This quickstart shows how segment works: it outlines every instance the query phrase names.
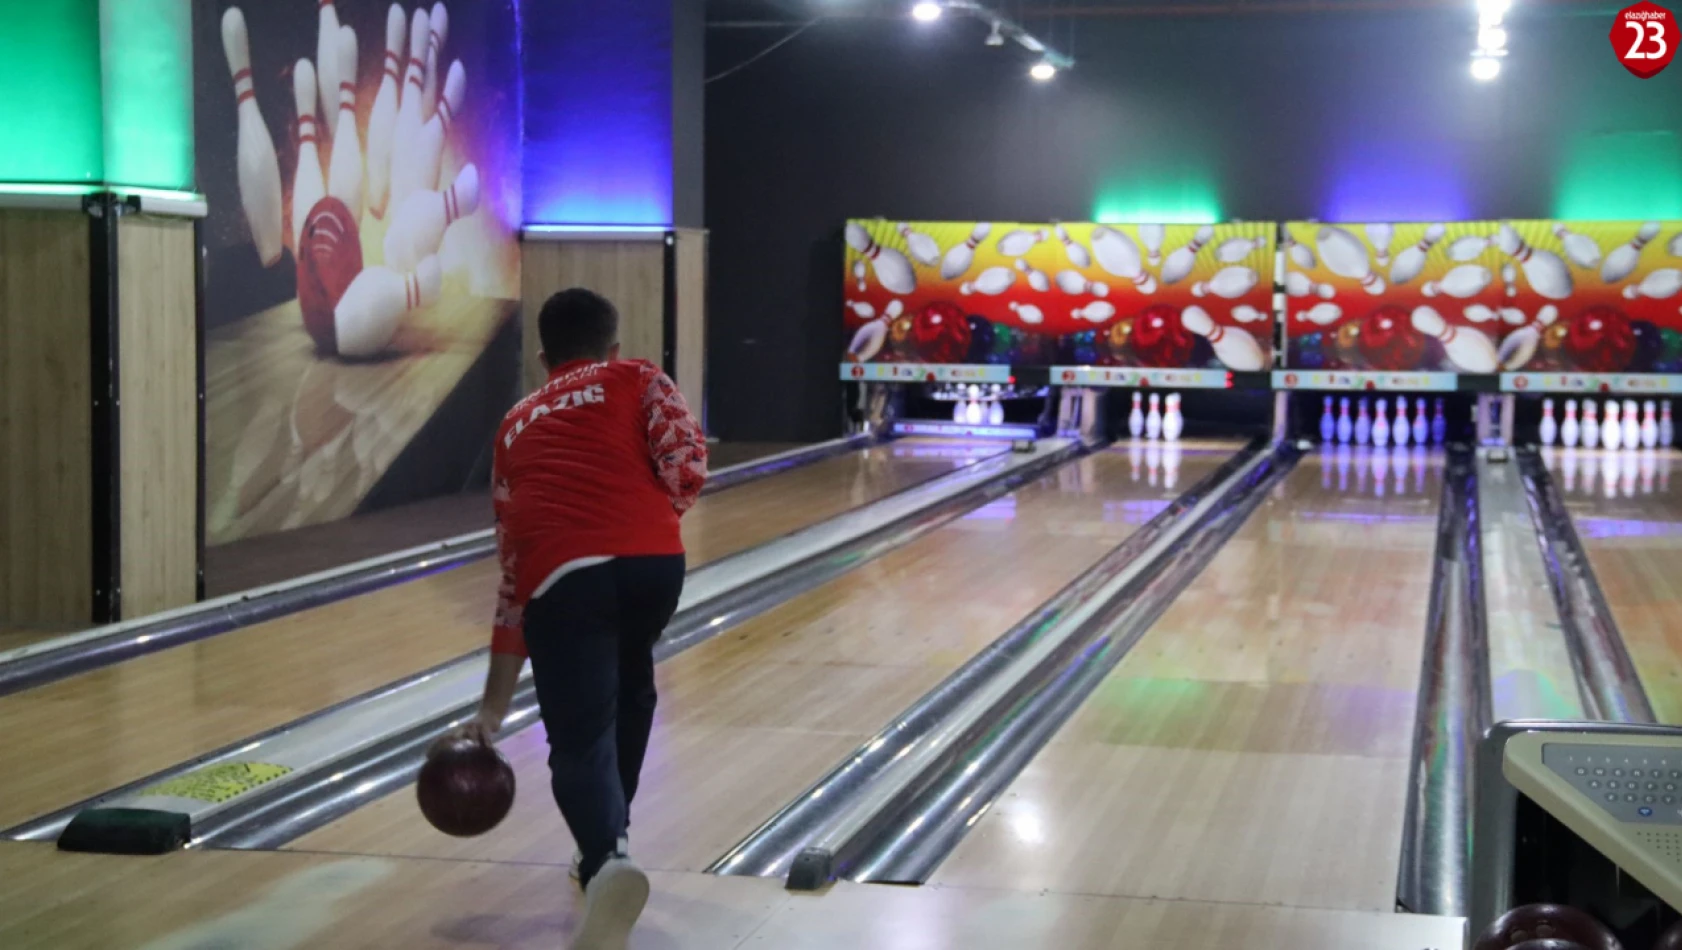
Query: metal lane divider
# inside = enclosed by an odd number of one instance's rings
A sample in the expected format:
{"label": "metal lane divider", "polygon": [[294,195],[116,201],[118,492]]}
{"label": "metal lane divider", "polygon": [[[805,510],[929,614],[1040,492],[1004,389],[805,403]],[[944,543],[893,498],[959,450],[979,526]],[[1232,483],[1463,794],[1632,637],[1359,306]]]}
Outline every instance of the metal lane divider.
{"label": "metal lane divider", "polygon": [[[377,794],[411,781],[429,740],[476,709],[488,654],[483,650],[241,743],[19,826],[0,835],[17,840],[45,840],[73,830],[80,846],[84,827],[90,848],[156,851],[193,844],[264,847],[283,842],[315,825],[281,817],[300,808],[320,824]],[[840,574],[891,548],[905,543],[1086,451],[1070,440],[1045,440],[1026,452],[1004,453],[691,572],[677,614],[656,654],[661,660],[699,643],[793,595]],[[528,672],[523,675],[505,733],[535,721],[535,699]],[[332,800],[332,807],[304,807],[306,801]]]}
{"label": "metal lane divider", "polygon": [[1272,455],[1251,453],[1196,488],[1202,495],[1158,518],[936,688],[707,869],[713,873],[784,877],[794,889],[813,889],[846,872],[885,816],[914,796],[979,735],[992,728],[998,713],[1017,700],[1037,673],[1056,667],[1083,649],[1078,633],[1186,538],[1189,531],[1220,506],[1230,489],[1265,468]]}
{"label": "metal lane divider", "polygon": [[[203,639],[468,564],[495,554],[494,531],[486,529],[164,612],[59,637],[0,653],[0,697],[137,657]],[[722,469],[711,476],[702,494],[709,494],[762,477],[838,455],[880,441],[873,436],[853,436],[792,450]]]}

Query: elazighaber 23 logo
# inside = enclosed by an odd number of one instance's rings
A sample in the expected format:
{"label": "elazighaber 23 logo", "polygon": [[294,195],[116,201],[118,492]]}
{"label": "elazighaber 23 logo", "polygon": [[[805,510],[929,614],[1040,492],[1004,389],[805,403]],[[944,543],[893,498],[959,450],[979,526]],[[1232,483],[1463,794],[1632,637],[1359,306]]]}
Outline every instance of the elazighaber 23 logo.
{"label": "elazighaber 23 logo", "polygon": [[1671,11],[1647,0],[1618,11],[1609,37],[1618,60],[1629,72],[1642,79],[1651,78],[1664,70],[1670,63],[1679,44],[1679,31],[1675,16]]}

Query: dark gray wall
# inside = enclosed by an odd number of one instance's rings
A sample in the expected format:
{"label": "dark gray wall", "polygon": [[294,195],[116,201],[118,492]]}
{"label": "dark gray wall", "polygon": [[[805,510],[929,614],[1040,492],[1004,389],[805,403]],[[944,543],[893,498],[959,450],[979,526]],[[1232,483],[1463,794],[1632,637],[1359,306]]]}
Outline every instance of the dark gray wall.
{"label": "dark gray wall", "polygon": [[[1511,24],[1512,53],[1498,82],[1478,85],[1467,73],[1475,16],[1471,2],[1447,12],[1146,19],[1095,18],[1050,25],[1045,35],[1072,48],[1079,67],[1046,85],[1029,81],[1022,50],[986,48],[979,25],[950,17],[931,28],[900,20],[837,20],[820,24],[751,68],[707,86],[706,220],[710,230],[710,426],[723,439],[817,439],[838,434],[841,268],[840,224],[848,217],[979,220],[1091,220],[1105,207],[1137,212],[1210,207],[1223,219],[1454,219],[1533,216],[1626,217],[1682,212],[1654,204],[1679,204],[1677,127],[1682,127],[1682,65],[1644,82],[1619,67],[1607,39],[1614,7],[1525,12]],[[714,29],[708,37],[708,73],[732,66],[776,38],[775,32]],[[1623,154],[1646,162],[1647,173],[1606,174],[1607,161]],[[1584,204],[1597,179],[1607,200]]]}

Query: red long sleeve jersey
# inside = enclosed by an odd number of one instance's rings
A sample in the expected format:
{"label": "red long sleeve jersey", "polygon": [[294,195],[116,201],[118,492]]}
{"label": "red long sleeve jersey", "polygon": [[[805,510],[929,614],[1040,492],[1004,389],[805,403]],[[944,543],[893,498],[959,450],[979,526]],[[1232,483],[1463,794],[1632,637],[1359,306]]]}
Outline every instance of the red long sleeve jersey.
{"label": "red long sleeve jersey", "polygon": [[493,498],[502,575],[492,641],[493,652],[525,655],[522,622],[525,605],[539,585],[561,567],[580,558],[683,554],[679,518],[697,499],[706,477],[706,444],[702,432],[673,381],[650,362],[629,360],[600,363],[578,361],[556,367],[545,384],[513,408],[499,427],[493,458]]}

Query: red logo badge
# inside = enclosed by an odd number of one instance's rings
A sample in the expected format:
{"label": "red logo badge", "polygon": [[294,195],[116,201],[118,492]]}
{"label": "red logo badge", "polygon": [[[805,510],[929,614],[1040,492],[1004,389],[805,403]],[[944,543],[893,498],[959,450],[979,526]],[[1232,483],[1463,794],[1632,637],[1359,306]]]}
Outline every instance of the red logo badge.
{"label": "red logo badge", "polygon": [[1655,76],[1670,64],[1682,36],[1672,12],[1647,0],[1642,1],[1617,12],[1609,38],[1620,63],[1635,76],[1645,79]]}

